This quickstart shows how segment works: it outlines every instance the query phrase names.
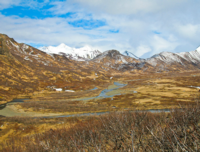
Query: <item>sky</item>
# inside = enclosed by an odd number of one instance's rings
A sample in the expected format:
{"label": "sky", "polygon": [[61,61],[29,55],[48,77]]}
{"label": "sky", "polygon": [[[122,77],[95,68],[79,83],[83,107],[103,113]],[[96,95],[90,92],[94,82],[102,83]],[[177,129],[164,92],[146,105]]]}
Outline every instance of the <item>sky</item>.
{"label": "sky", "polygon": [[28,44],[35,47],[50,46],[56,46],[63,43],[71,47],[81,47],[88,45],[103,52],[108,50],[115,49],[121,52],[128,51],[139,57],[146,58],[164,51],[171,52],[186,52],[195,50],[196,48],[200,46],[200,1],[198,0],[0,0],[0,33],[5,34],[13,38],[18,42]]}

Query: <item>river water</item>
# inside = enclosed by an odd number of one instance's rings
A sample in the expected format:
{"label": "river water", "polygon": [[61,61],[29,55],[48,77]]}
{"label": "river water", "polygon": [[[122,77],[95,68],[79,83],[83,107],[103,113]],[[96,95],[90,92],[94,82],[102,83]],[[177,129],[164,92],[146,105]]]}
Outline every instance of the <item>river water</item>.
{"label": "river water", "polygon": [[[122,83],[116,82],[114,82],[114,84],[109,86],[108,88],[101,91],[101,92],[98,96],[92,97],[81,98],[73,99],[74,100],[79,100],[86,101],[94,99],[109,98],[111,98],[115,96],[116,95],[121,95],[122,90],[119,89],[122,88],[127,85]],[[24,100],[29,100],[27,99],[13,99],[13,101],[9,102],[10,103],[0,105],[0,116],[12,117],[15,116],[32,116],[32,114],[30,114],[34,112],[26,112],[28,113],[22,112],[18,112],[12,108],[10,107],[15,105],[12,105],[16,103],[24,102]],[[110,112],[100,112],[98,113],[86,113],[80,114],[68,115],[64,115],[46,116],[42,116],[40,117],[47,118],[51,118],[66,117],[83,116],[87,116],[96,114],[97,115],[105,114]],[[159,110],[155,110],[151,109],[153,110],[146,110],[153,113],[158,112],[170,112],[170,110],[169,109]],[[90,90],[95,90],[99,88],[95,87],[96,88]],[[135,111],[138,112],[142,112],[140,111]]]}

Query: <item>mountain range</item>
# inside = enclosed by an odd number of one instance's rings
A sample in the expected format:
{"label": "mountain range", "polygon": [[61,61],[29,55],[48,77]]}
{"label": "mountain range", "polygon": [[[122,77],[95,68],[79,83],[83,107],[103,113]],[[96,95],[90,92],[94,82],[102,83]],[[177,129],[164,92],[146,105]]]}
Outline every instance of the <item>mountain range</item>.
{"label": "mountain range", "polygon": [[56,47],[51,46],[45,47],[41,47],[37,49],[41,50],[42,50],[42,51],[47,53],[48,54],[54,54],[63,55],[70,59],[78,61],[86,61],[95,57],[100,54],[102,53],[96,49],[92,48],[92,47],[87,45],[83,47],[79,48],[73,48],[68,46],[63,43],[60,44],[60,45]]}
{"label": "mountain range", "polygon": [[80,48],[71,48],[64,44],[60,44],[59,46],[55,47],[50,46],[37,49],[29,45],[22,43],[18,43],[13,39],[4,34],[0,34],[0,100],[8,100],[19,94],[26,94],[47,89],[53,86],[70,90],[84,90],[90,89],[97,84],[103,84],[110,81],[112,76],[112,80],[129,76],[148,75],[152,73],[172,72],[176,72],[192,70],[199,70],[200,66],[200,47],[193,51],[189,52],[176,53],[164,52],[157,54],[147,59],[140,59],[130,52],[127,51],[122,54],[116,50],[109,50],[101,53],[100,51],[89,46],[87,46]]}
{"label": "mountain range", "polygon": [[[69,59],[77,61],[88,61],[92,62],[95,61],[96,63],[100,63],[102,59],[104,65],[108,67],[110,66],[111,68],[119,70],[119,69],[123,69],[123,67],[130,69],[130,65],[133,66],[138,67],[139,63],[140,67],[143,65],[148,64],[156,68],[156,66],[158,70],[166,71],[171,70],[169,66],[169,65],[173,65],[176,64],[176,66],[186,69],[189,65],[190,68],[197,68],[199,63],[200,63],[200,47],[198,47],[195,51],[187,52],[176,53],[166,52],[162,52],[151,57],[146,59],[142,59],[136,56],[132,53],[128,51],[123,52],[122,54],[113,50],[106,51],[102,53],[99,50],[95,49],[88,45],[81,48],[72,48],[62,43],[59,46],[55,47],[51,46],[38,48],[41,50],[51,55],[52,54],[63,55]],[[105,59],[107,55],[113,58],[109,61],[104,61],[104,57]]]}

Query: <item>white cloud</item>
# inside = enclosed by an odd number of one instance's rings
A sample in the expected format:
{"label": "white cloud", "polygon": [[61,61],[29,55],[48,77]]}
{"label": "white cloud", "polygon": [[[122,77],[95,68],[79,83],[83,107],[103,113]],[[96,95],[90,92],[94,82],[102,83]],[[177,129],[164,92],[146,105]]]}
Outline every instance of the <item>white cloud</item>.
{"label": "white cloud", "polygon": [[4,33],[11,37],[15,38],[17,41],[27,43],[31,43],[49,45],[59,45],[60,43],[64,43],[72,47],[80,47],[84,45],[91,44],[96,48],[98,48],[102,51],[104,51],[108,49],[113,49],[118,46],[122,46],[122,44],[120,44],[112,43],[115,41],[114,36],[115,34],[111,33],[107,33],[105,32],[109,30],[106,27],[94,29],[95,30],[85,30],[82,28],[76,28],[68,24],[68,19],[58,18],[35,19],[24,18],[20,18],[15,16],[7,17],[1,14],[0,15],[0,21],[1,19],[0,29],[1,33]]}
{"label": "white cloud", "polygon": [[153,41],[152,39],[151,44],[156,54],[156,52],[159,52],[167,51],[169,52],[174,50],[178,45],[179,44],[175,41],[171,41],[170,38],[172,37],[169,37],[169,39],[165,39],[156,35],[153,37]]}
{"label": "white cloud", "polygon": [[[52,17],[52,18],[39,19],[21,18],[14,16],[7,17],[0,14],[0,18],[1,22],[0,27],[0,32],[10,36],[21,42],[48,45],[58,45],[63,42],[71,47],[79,47],[87,44],[100,49],[101,51],[105,51],[109,49],[116,49],[122,52],[126,50],[130,51],[138,56],[148,54],[149,56],[162,51],[171,51],[175,52],[180,51],[187,51],[194,50],[200,43],[198,37],[200,34],[200,22],[198,19],[200,14],[198,6],[200,6],[200,1],[190,0],[167,0],[163,1],[157,0],[108,0],[69,0],[65,1],[54,1],[49,3],[54,6],[48,10],[55,15],[61,15],[70,12],[74,13],[71,18]],[[107,22],[105,26],[100,27],[89,30],[85,30],[81,27],[74,27],[67,22],[81,20],[79,19],[90,20],[99,20]],[[10,0],[6,1],[0,0],[0,9],[16,5],[29,6],[32,8],[40,8],[49,2],[48,0],[42,3],[38,3],[35,1]],[[108,30],[118,30],[118,33],[112,33]]]}
{"label": "white cloud", "polygon": [[195,25],[188,23],[190,24],[183,25],[179,25],[177,26],[177,30],[180,34],[186,38],[193,39],[197,38],[198,35],[199,37],[200,31],[200,25]]}
{"label": "white cloud", "polygon": [[15,5],[19,5],[21,1],[22,0],[0,0],[0,10],[11,7],[11,6]]}
{"label": "white cloud", "polygon": [[140,46],[136,48],[136,53],[135,51],[136,56],[140,56],[139,57],[145,54],[146,53],[150,52],[151,50],[151,48],[147,46],[143,45],[140,45]]}
{"label": "white cloud", "polygon": [[104,12],[109,14],[120,15],[118,14],[128,15],[138,13],[147,13],[156,12],[164,9],[164,10],[169,8],[175,6],[179,5],[189,0],[165,0],[167,1],[153,0],[149,1],[149,0],[109,0],[68,0],[67,3],[73,3],[79,4],[85,7],[94,11]]}

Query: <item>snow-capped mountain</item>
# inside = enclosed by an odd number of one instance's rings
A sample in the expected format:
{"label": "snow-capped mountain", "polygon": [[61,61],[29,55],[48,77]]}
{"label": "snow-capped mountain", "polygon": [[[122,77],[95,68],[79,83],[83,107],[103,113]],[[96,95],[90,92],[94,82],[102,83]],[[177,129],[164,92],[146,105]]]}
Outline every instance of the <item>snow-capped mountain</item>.
{"label": "snow-capped mountain", "polygon": [[95,63],[93,64],[97,64],[101,65],[101,68],[106,69],[108,71],[112,69],[114,69],[120,71],[132,70],[136,68],[140,68],[144,65],[143,64],[141,61],[131,57],[123,55],[119,51],[115,50],[109,50],[107,51],[106,51],[89,61]]}
{"label": "snow-capped mountain", "polygon": [[109,50],[107,51],[106,51],[96,57],[94,60],[96,60],[96,62],[99,62],[107,57],[107,59],[108,57],[110,62],[113,58],[115,60],[115,64],[122,63],[129,63],[126,61],[126,57],[121,54],[116,50]]}
{"label": "snow-capped mountain", "polygon": [[45,47],[40,47],[39,49],[49,54],[54,54],[63,55],[73,60],[80,61],[85,61],[91,59],[92,59],[98,55],[102,53],[96,49],[93,48],[87,45],[83,47],[79,48],[73,48],[68,46],[63,43],[62,43],[56,47],[51,46]]}
{"label": "snow-capped mountain", "polygon": [[165,65],[163,64],[169,65],[179,63],[177,64],[182,64],[184,66],[187,64],[192,63],[196,64],[200,64],[200,47],[198,47],[195,51],[187,52],[176,53],[166,52],[162,52],[158,54],[154,55],[150,58],[146,59],[146,62],[153,66],[157,66],[155,65],[160,64]]}
{"label": "snow-capped mountain", "polygon": [[126,51],[122,54],[125,56],[128,56],[136,59],[140,59],[140,58],[136,56],[132,53],[128,51]]}
{"label": "snow-capped mountain", "polygon": [[198,47],[195,51],[187,52],[175,53],[180,56],[186,60],[190,62],[195,63],[195,64],[200,62],[200,47]]}
{"label": "snow-capped mountain", "polygon": [[153,66],[155,66],[159,63],[165,64],[169,64],[168,65],[176,62],[182,64],[183,64],[182,61],[182,57],[181,57],[177,54],[169,52],[162,52],[160,53],[155,55],[150,58],[147,59],[146,62]]}
{"label": "snow-capped mountain", "polygon": [[[112,50],[106,51],[102,53],[99,51],[89,46],[87,46],[80,48],[72,48],[64,44],[63,43],[56,47],[51,46],[39,48],[40,50],[34,48],[28,45],[24,44],[19,44],[15,41],[8,37],[3,35],[5,41],[0,42],[0,54],[10,54],[10,56],[13,54],[18,56],[23,59],[23,61],[31,64],[31,66],[37,63],[38,64],[50,67],[63,67],[67,66],[68,68],[79,69],[81,67],[98,70],[106,71],[109,73],[110,70],[115,71],[127,71],[135,73],[140,72],[157,72],[170,71],[193,70],[200,70],[200,47],[195,50],[196,51],[178,53],[164,52],[155,55],[150,58],[146,59],[141,59],[135,56],[133,53],[126,51],[122,54],[116,50]],[[71,60],[82,61],[87,61],[85,62],[81,62],[81,64],[76,64],[78,63]],[[9,51],[5,51],[5,47],[9,47]]]}

